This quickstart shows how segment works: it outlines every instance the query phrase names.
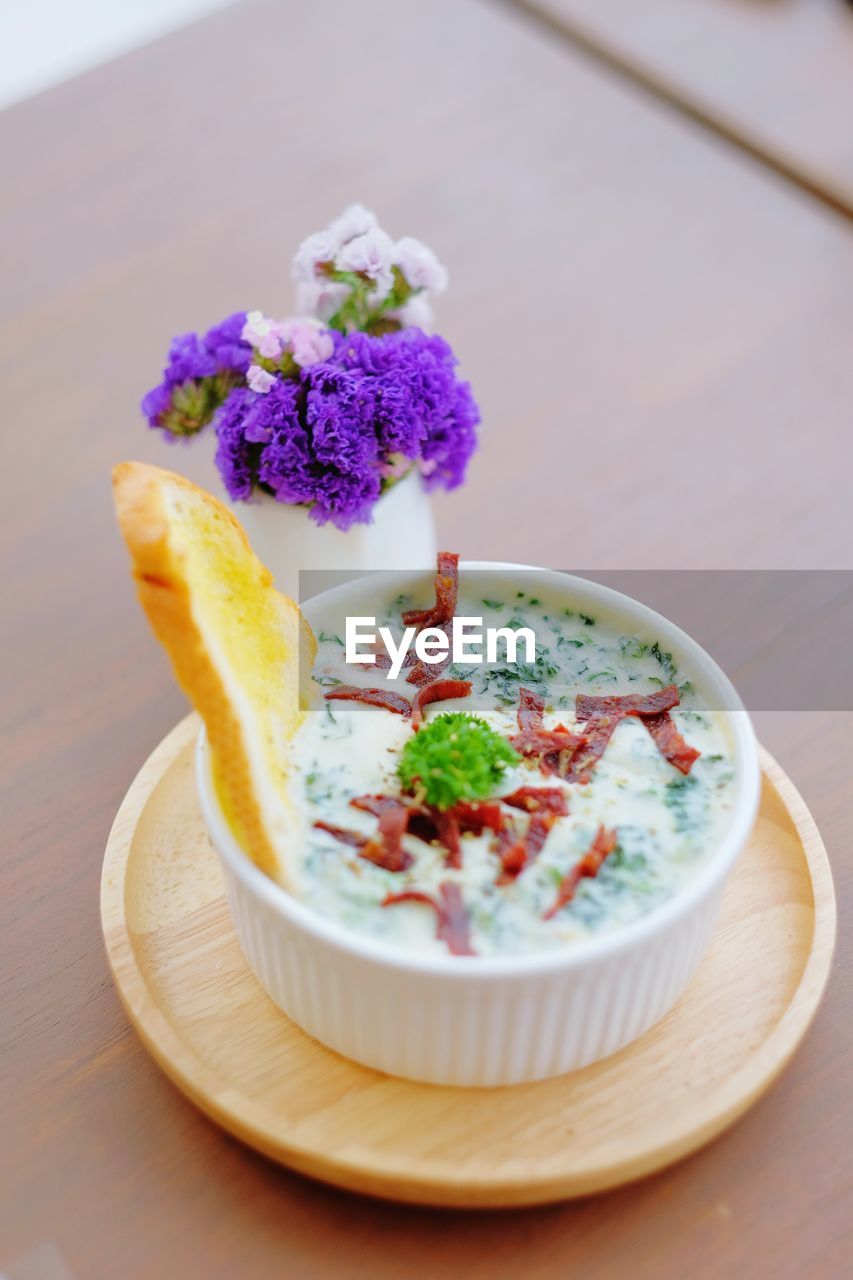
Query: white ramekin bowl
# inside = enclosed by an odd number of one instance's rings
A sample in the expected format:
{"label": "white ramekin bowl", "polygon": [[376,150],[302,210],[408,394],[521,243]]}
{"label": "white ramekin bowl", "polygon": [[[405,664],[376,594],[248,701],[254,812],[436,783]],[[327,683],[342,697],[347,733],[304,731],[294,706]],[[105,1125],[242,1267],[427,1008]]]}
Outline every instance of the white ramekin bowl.
{"label": "white ramekin bowl", "polygon": [[[460,566],[467,586],[476,574],[501,575],[513,589],[535,589],[538,596],[589,612],[629,633],[660,641],[723,719],[735,765],[735,797],[730,824],[691,880],[667,902],[630,925],[557,951],[513,957],[472,958],[402,952],[367,935],[349,931],[304,906],[254,866],[237,843],[214,797],[206,738],[200,734],[197,755],[197,781],[204,820],[221,863],[235,929],[249,965],[272,1000],[306,1032],[333,1050],[383,1072],[426,1082],[465,1086],[494,1086],[533,1081],[571,1071],[612,1054],[643,1034],[672,1007],[696,968],[710,938],[727,878],[749,837],[757,814],[760,778],[755,737],[750,720],[728,679],[701,647],[661,615],[611,589],[569,575],[522,566],[473,562]],[[362,580],[314,598],[304,608],[312,624],[349,599],[363,602],[369,586]],[[395,591],[418,580],[429,593],[431,574],[393,574]]]}

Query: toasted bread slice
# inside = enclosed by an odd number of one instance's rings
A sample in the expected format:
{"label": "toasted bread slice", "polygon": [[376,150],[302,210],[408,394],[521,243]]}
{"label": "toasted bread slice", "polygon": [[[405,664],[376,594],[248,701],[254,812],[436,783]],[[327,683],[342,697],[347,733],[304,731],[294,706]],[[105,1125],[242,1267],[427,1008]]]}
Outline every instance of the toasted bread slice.
{"label": "toasted bread slice", "polygon": [[271,575],[255,555],[238,520],[212,496],[179,475],[148,465],[128,461],[113,469],[114,496],[119,524],[131,554],[138,594],[153,629],[170,656],[178,682],[201,715],[207,728],[217,792],[225,815],[242,847],[261,869],[292,891],[296,885],[292,858],[287,857],[300,828],[288,782],[291,772],[290,747],[311,695],[310,671],[317,643],[295,603],[276,592]]}

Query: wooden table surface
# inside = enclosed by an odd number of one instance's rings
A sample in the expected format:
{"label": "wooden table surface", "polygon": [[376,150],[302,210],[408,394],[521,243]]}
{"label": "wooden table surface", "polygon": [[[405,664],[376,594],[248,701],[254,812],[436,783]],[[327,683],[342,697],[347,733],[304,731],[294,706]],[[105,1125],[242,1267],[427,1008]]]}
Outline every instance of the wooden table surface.
{"label": "wooden table surface", "polygon": [[49,1244],[77,1280],[191,1277],[536,1277],[715,1278],[731,1269],[783,1277],[841,1276],[853,1269],[850,966],[850,712],[762,712],[758,729],[813,807],[834,864],[842,921],[833,979],[816,1023],[784,1078],[734,1130],[679,1167],[596,1200],[498,1216],[418,1211],[350,1197],[274,1167],[207,1123],[160,1074],[129,1027],[109,980],[98,928],[98,871],[112,817],[139,764],[185,709],[135,602],[110,508],[108,468],[122,456],[195,466],[193,451],[170,451],[140,424],[135,402],[157,375],[166,338],[244,305],[282,312],[290,306],[289,257],[297,241],[356,197],[375,207],[392,231],[423,236],[452,267],[453,284],[439,317],[475,386],[484,414],[481,452],[466,491],[436,501],[442,542],[468,555],[585,568],[853,568],[850,405],[853,388],[853,228],[817,198],[590,60],[517,9],[480,0],[369,0],[302,5],[269,1],[233,7],[0,115],[4,186],[0,223],[6,462],[0,473],[3,564],[3,862],[0,892],[0,1135],[0,1267]]}
{"label": "wooden table surface", "polygon": [[703,121],[853,217],[853,5],[843,0],[646,0],[519,0],[534,14],[544,15],[556,21],[556,33],[667,99],[676,110]]}

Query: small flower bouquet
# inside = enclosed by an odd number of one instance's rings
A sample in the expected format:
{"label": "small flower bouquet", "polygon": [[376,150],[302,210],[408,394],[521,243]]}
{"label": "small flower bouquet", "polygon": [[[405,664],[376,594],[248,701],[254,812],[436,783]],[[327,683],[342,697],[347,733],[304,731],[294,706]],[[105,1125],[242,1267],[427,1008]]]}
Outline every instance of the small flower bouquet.
{"label": "small flower bouquet", "polygon": [[307,509],[313,521],[346,530],[356,522],[370,522],[378,499],[402,477],[417,470],[427,488],[460,485],[476,443],[477,407],[468,384],[457,377],[455,356],[445,339],[430,333],[432,297],[447,289],[447,273],[429,248],[410,237],[393,242],[368,209],[353,204],[325,230],[308,237],[299,248],[293,263],[299,316],[278,322],[257,312],[237,312],[201,336],[190,332],[172,340],[162,382],[145,396],[141,407],[150,424],[171,439],[192,437],[211,425],[217,439],[216,464],[231,500],[244,502],[263,495]]}

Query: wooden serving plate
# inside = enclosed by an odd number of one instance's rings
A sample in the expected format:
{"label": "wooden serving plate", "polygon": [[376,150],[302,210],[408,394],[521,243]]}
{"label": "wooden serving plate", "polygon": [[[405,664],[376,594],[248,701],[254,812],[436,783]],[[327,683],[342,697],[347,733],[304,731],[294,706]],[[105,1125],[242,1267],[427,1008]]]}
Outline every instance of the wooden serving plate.
{"label": "wooden serving plate", "polygon": [[603,1062],[548,1082],[497,1089],[462,1089],[410,1083],[358,1066],[313,1041],[273,1005],[248,969],[232,929],[219,868],[202,823],[194,786],[193,749],[199,722],[194,715],[183,720],[152,754],[133,783],[116,818],[104,860],[101,907],[107,951],[119,993],[139,1034],[160,1065],[186,1095],[226,1130],[277,1161],[345,1188],[407,1202],[453,1206],[505,1206],[541,1203],[601,1191],[664,1167],[704,1144],[740,1116],[779,1074],[808,1028],[827,980],[835,933],[835,899],[825,848],[804,802],[774,759],[762,750],[763,792],[756,831],[729,883],[719,924],[700,970],[675,1008],[641,1039]]}

